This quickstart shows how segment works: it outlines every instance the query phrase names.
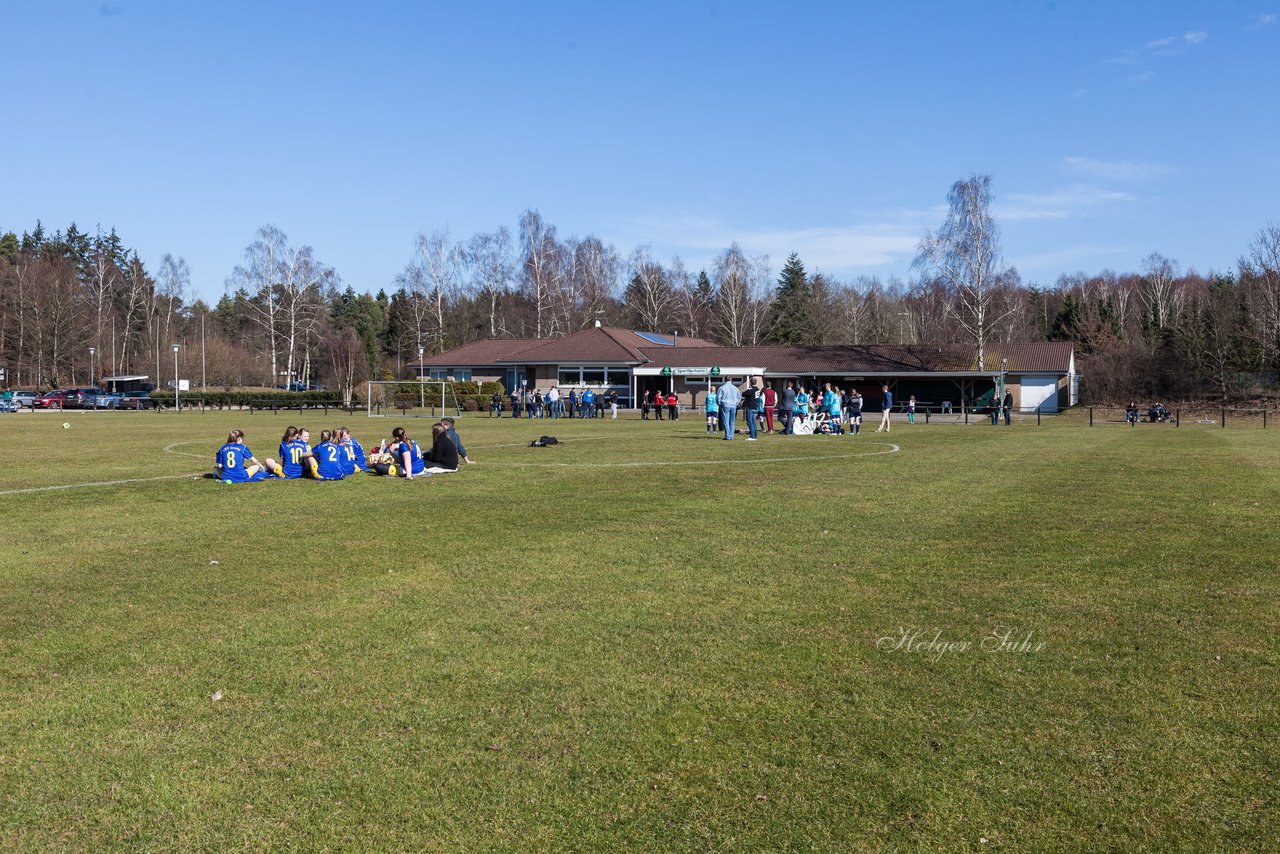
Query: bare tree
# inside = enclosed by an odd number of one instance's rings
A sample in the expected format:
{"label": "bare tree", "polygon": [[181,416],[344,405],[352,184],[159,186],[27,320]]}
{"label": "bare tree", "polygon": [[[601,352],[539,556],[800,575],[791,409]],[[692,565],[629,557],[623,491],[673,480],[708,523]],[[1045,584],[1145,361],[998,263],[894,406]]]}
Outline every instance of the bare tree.
{"label": "bare tree", "polygon": [[1000,273],[1001,256],[998,227],[991,212],[990,175],[974,175],[953,185],[948,196],[949,214],[938,232],[927,232],[920,243],[914,267],[938,278],[955,293],[959,309],[957,316],[960,326],[977,347],[978,370],[985,370],[985,349],[993,327],[1001,318],[992,303],[992,292]]}
{"label": "bare tree", "polygon": [[634,250],[628,262],[628,272],[629,280],[623,299],[630,320],[637,328],[650,331],[662,331],[668,327],[676,299],[676,293],[666,271],[650,254],[650,246],[639,246]]}
{"label": "bare tree", "polygon": [[162,354],[173,341],[171,333],[175,314],[180,310],[186,293],[190,286],[190,271],[185,259],[166,253],[162,258],[158,273],[157,286],[151,291],[152,299],[148,314],[151,331],[151,341],[155,362],[157,383],[162,375]]}
{"label": "bare tree", "polygon": [[120,272],[106,242],[100,237],[94,243],[93,249],[88,259],[87,277],[90,301],[94,317],[93,336],[93,343],[99,353],[106,357],[107,351],[104,347],[104,331],[120,282]]}
{"label": "bare tree", "polygon": [[563,254],[556,238],[555,227],[545,222],[537,211],[529,209],[520,216],[520,238],[522,250],[521,273],[521,286],[533,307],[535,315],[534,334],[541,339],[550,319],[548,315],[552,297],[564,272]]}
{"label": "bare tree", "polygon": [[135,363],[135,339],[140,340],[147,326],[147,310],[152,301],[155,283],[147,273],[136,251],[128,257],[122,272],[123,286],[122,300],[123,304],[118,355],[113,355],[113,372],[117,374],[129,371]]}
{"label": "bare tree", "polygon": [[764,293],[769,275],[768,256],[748,258],[736,242],[714,259],[712,276],[715,292],[712,326],[724,343],[730,346],[740,346],[757,343],[764,331],[763,326],[768,314],[769,303]]}
{"label": "bare tree", "polygon": [[585,327],[604,311],[616,292],[621,264],[617,251],[613,246],[604,244],[597,236],[589,235],[582,240],[574,243],[572,251],[572,274],[579,315],[576,327]]}
{"label": "bare tree", "polygon": [[1262,359],[1267,364],[1274,365],[1280,357],[1280,225],[1270,223],[1260,231],[1248,248],[1248,254],[1239,261],[1241,279],[1249,288],[1258,330],[1258,336]]}
{"label": "bare tree", "polygon": [[226,285],[227,293],[241,288],[250,296],[251,320],[263,333],[269,358],[272,383],[279,378],[278,327],[281,315],[277,290],[279,267],[288,250],[286,235],[274,225],[264,225],[258,231],[253,242],[245,250],[243,263],[236,267]]}
{"label": "bare tree", "polygon": [[498,338],[498,324],[497,320],[499,301],[509,288],[514,275],[514,265],[511,258],[511,235],[507,227],[499,227],[496,231],[476,234],[468,243],[462,257],[471,274],[471,281],[477,295],[477,299],[482,302],[486,310],[490,338]]}
{"label": "bare tree", "polygon": [[1156,328],[1162,330],[1172,322],[1182,302],[1182,296],[1176,286],[1178,274],[1177,262],[1166,258],[1158,253],[1152,253],[1144,259],[1142,267],[1143,271],[1141,296],[1150,318]]}
{"label": "bare tree", "polygon": [[414,255],[400,278],[413,299],[413,307],[419,347],[424,347],[423,339],[424,325],[435,341],[429,351],[433,353],[441,352],[445,349],[446,309],[458,285],[461,259],[458,247],[453,244],[447,231],[436,231],[431,234],[419,233],[415,239]]}
{"label": "bare tree", "polygon": [[336,279],[335,270],[315,260],[313,247],[304,245],[296,248],[286,248],[278,265],[276,297],[281,325],[280,333],[286,352],[286,377],[289,382],[298,376],[309,379],[311,375],[310,359],[321,317],[325,291]]}

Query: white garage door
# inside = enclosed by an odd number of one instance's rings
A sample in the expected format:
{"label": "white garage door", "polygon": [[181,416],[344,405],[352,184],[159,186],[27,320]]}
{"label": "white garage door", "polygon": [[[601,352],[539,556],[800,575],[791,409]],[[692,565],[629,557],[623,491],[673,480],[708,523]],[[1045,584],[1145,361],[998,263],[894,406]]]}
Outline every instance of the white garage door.
{"label": "white garage door", "polygon": [[1022,376],[1021,381],[1021,394],[1020,407],[1022,411],[1034,412],[1038,406],[1044,412],[1058,412],[1057,389],[1057,377],[1034,377]]}

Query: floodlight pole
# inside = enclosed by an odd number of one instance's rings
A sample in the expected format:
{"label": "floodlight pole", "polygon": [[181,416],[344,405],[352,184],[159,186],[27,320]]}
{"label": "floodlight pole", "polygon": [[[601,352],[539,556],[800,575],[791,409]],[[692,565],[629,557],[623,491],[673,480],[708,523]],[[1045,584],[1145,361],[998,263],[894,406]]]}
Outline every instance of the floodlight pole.
{"label": "floodlight pole", "polygon": [[425,388],[423,382],[423,370],[424,348],[419,346],[418,350],[419,360],[417,368],[420,391],[420,409],[425,409]]}
{"label": "floodlight pole", "polygon": [[96,347],[89,347],[90,363],[90,385],[96,385],[95,375],[96,373],[95,367],[96,367]]}
{"label": "floodlight pole", "polygon": [[180,345],[175,342],[172,346],[174,357],[174,387],[175,411],[180,413],[179,383],[178,376],[178,357]]}

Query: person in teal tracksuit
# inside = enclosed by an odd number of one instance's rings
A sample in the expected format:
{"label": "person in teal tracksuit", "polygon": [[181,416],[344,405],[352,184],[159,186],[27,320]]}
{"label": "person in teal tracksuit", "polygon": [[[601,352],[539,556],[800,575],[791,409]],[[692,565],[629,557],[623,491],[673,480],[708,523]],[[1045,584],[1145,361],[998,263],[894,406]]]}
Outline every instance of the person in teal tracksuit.
{"label": "person in teal tracksuit", "polygon": [[707,426],[705,431],[709,434],[718,432],[719,428],[719,409],[718,398],[714,388],[709,388],[705,402],[705,410]]}

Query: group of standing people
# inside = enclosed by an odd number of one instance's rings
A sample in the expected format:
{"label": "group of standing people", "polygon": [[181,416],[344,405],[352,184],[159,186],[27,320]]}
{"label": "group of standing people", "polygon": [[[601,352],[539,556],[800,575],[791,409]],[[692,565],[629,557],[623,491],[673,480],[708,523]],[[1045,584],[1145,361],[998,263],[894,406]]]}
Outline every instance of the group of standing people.
{"label": "group of standing people", "polygon": [[[811,391],[804,385],[788,380],[780,394],[767,382],[761,387],[754,378],[742,389],[729,380],[707,394],[705,404],[708,433],[723,431],[725,440],[731,440],[737,431],[736,422],[739,408],[743,411],[748,441],[755,441],[760,431],[787,435],[859,433],[863,422],[864,397],[855,387],[843,392],[827,382],[822,388]],[[888,412],[892,405],[892,396],[886,385],[884,393],[888,398],[882,402]],[[882,428],[886,429],[887,416],[882,421]]]}
{"label": "group of standing people", "polygon": [[658,421],[663,420],[663,411],[667,412],[669,420],[674,421],[679,420],[679,406],[678,399],[674,392],[665,395],[660,389],[652,392],[646,390],[643,394],[640,401],[641,420],[648,420],[651,412]]}
{"label": "group of standing people", "polygon": [[[513,390],[510,396],[510,410],[513,418],[526,417],[532,419],[553,418],[604,418],[607,407],[613,420],[617,420],[618,408],[618,395],[614,388],[598,394],[590,388],[570,389],[567,395],[562,395],[558,386],[550,388],[545,394],[539,389]],[[489,401],[489,417],[502,417],[504,397],[498,392],[494,392]]]}

